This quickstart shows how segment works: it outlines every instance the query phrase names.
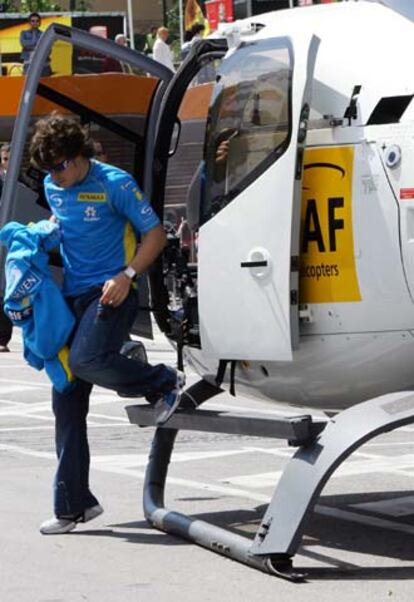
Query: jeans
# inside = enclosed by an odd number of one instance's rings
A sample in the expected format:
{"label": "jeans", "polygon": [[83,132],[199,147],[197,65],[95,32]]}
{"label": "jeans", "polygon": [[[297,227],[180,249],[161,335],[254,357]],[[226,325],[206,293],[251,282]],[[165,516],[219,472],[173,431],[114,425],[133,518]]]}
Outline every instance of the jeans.
{"label": "jeans", "polygon": [[150,400],[154,400],[174,387],[176,382],[176,372],[162,364],[154,366],[130,359],[118,353],[127,339],[138,309],[138,299],[136,291],[132,289],[124,302],[116,308],[110,306],[100,307],[99,298],[102,293],[100,287],[74,298],[67,299],[77,320],[77,324],[70,346],[69,365],[76,378],[74,385],[68,392],[60,393],[53,388],[52,396],[55,419],[55,439],[58,465],[54,483],[54,513],[59,517],[81,513],[86,509],[98,503],[89,489],[89,471],[90,459],[87,435],[87,417],[89,406],[89,399],[93,384],[112,389],[121,393],[143,396]]}

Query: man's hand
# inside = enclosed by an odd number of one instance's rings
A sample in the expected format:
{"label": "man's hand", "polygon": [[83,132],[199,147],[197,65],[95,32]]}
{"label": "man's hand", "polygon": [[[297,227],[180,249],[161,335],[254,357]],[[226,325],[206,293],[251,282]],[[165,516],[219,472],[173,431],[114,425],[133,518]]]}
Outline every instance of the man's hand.
{"label": "man's hand", "polygon": [[228,154],[229,150],[229,140],[226,140],[221,142],[217,148],[216,152],[216,156],[215,159],[217,163],[222,163],[226,161],[227,161]]}
{"label": "man's hand", "polygon": [[111,305],[114,307],[121,305],[128,295],[131,285],[131,279],[125,274],[123,272],[105,282],[102,289],[102,295],[100,299],[100,302],[105,305]]}

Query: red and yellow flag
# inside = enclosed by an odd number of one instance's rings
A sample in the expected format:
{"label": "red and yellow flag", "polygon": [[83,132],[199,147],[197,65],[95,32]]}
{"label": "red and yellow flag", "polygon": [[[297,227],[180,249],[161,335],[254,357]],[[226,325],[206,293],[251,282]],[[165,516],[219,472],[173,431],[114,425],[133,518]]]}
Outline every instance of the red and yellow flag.
{"label": "red and yellow flag", "polygon": [[204,31],[204,36],[208,35],[209,31],[209,25],[208,21],[205,17],[201,8],[197,1],[198,0],[186,0],[184,20],[185,24],[185,30],[190,30],[192,26],[198,23],[203,24],[205,28]]}

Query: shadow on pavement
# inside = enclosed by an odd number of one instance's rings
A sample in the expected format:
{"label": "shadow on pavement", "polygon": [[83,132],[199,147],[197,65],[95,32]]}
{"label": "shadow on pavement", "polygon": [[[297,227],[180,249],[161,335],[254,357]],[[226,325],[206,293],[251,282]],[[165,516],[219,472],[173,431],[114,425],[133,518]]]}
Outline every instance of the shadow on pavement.
{"label": "shadow on pavement", "polygon": [[[388,559],[399,561],[414,561],[414,548],[412,544],[412,531],[414,523],[414,504],[412,514],[396,517],[355,507],[356,504],[373,502],[379,503],[396,498],[412,498],[411,492],[403,491],[328,496],[324,496],[319,499],[316,511],[309,516],[305,529],[305,533],[294,564],[296,570],[305,572],[308,580],[375,580],[382,581],[414,579],[414,565],[394,566],[374,566]],[[75,531],[73,535],[120,538],[132,543],[169,546],[184,545],[196,545],[182,539],[152,529],[145,520],[109,525],[107,529],[80,531]],[[250,510],[240,509],[191,515],[195,519],[199,519],[252,539],[254,535],[267,506],[261,505]],[[298,566],[302,557],[329,566]],[[353,554],[365,555],[366,567],[353,562]],[[371,519],[383,521],[387,528],[381,528],[381,522],[375,524],[368,524]],[[328,516],[322,511],[327,508],[333,512]],[[183,499],[179,501],[194,501],[194,498]],[[345,511],[347,518],[340,514]],[[349,561],[343,559],[349,557]]]}

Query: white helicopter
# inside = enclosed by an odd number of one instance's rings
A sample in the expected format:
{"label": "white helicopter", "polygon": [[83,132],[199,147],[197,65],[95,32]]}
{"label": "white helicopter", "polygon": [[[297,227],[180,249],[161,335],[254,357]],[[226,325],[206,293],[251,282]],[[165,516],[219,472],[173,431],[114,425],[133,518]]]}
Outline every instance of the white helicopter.
{"label": "white helicopter", "polygon": [[[201,381],[187,393],[196,405],[225,388],[251,392],[274,403],[285,402],[330,413],[340,411],[333,422],[316,422],[309,418],[274,421],[261,419],[241,425],[240,416],[215,416],[204,410],[177,413],[155,437],[144,493],[144,509],[151,523],[263,570],[296,579],[291,563],[312,505],[332,471],[359,445],[376,434],[414,421],[414,301],[414,75],[403,66],[414,45],[414,23],[381,4],[360,1],[293,9],[260,15],[223,27],[220,38],[206,40],[194,48],[175,76],[149,58],[77,30],[53,25],[43,36],[29,70],[14,131],[12,159],[4,190],[1,223],[24,213],[17,184],[31,118],[57,107],[80,115],[98,137],[107,131],[130,144],[136,160],[130,166],[157,210],[181,211],[190,233],[186,245],[173,232],[169,250],[150,275],[152,304],[158,323],[200,375]],[[186,427],[284,437],[300,447],[281,480],[253,542],[163,509],[163,488],[176,430]],[[39,79],[45,62],[62,44],[100,56],[108,55],[141,71],[99,76],[87,94],[82,88],[89,75]],[[113,94],[140,107],[119,112],[100,106],[108,100],[99,93],[93,107],[91,91],[102,85],[113,86]],[[131,423],[153,424],[151,417],[140,405],[127,408]],[[215,82],[188,87],[196,75],[214,63]],[[127,100],[122,95],[123,84],[131,92]],[[185,183],[177,182],[178,176],[188,173]],[[174,190],[178,188],[182,196],[174,201]],[[183,157],[191,163],[186,173]]]}

